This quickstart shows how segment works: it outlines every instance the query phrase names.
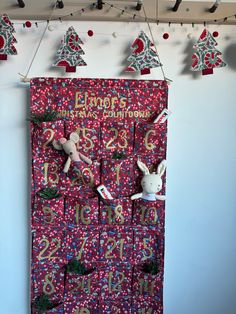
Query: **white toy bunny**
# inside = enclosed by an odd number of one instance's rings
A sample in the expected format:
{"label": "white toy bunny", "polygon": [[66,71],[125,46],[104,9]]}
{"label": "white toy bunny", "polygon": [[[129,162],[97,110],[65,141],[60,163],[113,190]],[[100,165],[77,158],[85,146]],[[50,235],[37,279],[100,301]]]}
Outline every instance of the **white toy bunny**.
{"label": "white toy bunny", "polygon": [[162,189],[162,180],[161,178],[165,171],[166,167],[166,160],[162,160],[158,167],[157,172],[158,173],[152,173],[150,174],[149,170],[145,164],[139,160],[137,162],[138,166],[140,169],[144,174],[144,176],[141,181],[141,185],[143,189],[143,192],[132,195],[131,198],[132,200],[141,198],[147,200],[151,201],[160,200],[165,200],[165,195],[160,195],[156,194]]}

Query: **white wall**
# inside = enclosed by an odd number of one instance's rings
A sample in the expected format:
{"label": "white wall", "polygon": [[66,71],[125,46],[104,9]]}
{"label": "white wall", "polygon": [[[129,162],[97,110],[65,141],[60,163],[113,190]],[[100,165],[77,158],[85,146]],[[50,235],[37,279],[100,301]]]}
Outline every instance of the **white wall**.
{"label": "white wall", "polygon": [[[235,191],[236,175],[236,122],[236,93],[235,82],[236,60],[236,27],[230,26],[210,27],[211,31],[218,30],[220,34],[218,42],[224,58],[229,64],[228,68],[216,69],[214,75],[204,76],[191,74],[186,65],[186,59],[191,58],[191,40],[186,37],[191,32],[195,41],[204,27],[178,26],[152,25],[161,59],[167,76],[173,80],[169,94],[169,106],[173,113],[169,121],[167,202],[166,217],[165,290],[164,288],[165,314],[236,314],[236,308],[236,226],[236,195]],[[0,166],[0,267],[1,271],[0,288],[0,314],[28,314],[29,270],[29,191],[28,187],[29,137],[26,120],[29,110],[29,86],[19,82],[18,72],[25,73],[29,65],[43,29],[41,24],[39,28],[24,29],[16,24],[18,56],[9,57],[9,61],[0,63],[0,139],[1,143]],[[122,73],[124,66],[123,62],[128,55],[130,45],[142,28],[148,33],[147,25],[132,23],[106,23],[84,22],[62,23],[56,22],[54,32],[47,32],[31,70],[30,77],[43,76],[70,76],[50,67],[57,48],[68,26],[72,24],[84,40],[85,59],[89,66],[77,69],[76,77],[111,78],[131,77]],[[137,79],[162,79],[160,70],[155,68],[149,76],[136,76]],[[164,31],[170,32],[170,39],[165,41],[161,38]],[[90,38],[86,34],[89,29],[94,30],[94,36]],[[111,36],[112,31],[118,33],[117,39]]]}

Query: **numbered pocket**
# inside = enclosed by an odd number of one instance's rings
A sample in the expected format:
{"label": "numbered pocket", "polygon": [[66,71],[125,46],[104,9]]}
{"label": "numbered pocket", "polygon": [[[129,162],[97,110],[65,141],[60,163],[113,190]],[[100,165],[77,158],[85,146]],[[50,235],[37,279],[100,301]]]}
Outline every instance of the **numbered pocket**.
{"label": "numbered pocket", "polygon": [[132,269],[131,265],[127,264],[123,264],[125,265],[123,266],[116,265],[116,267],[112,266],[105,267],[100,269],[100,289],[102,298],[106,297],[115,297],[126,296],[130,294],[131,294],[132,276]]}
{"label": "numbered pocket", "polygon": [[64,302],[64,313],[69,314],[98,314],[99,312],[98,298],[82,298],[78,297],[74,299],[66,298]]}
{"label": "numbered pocket", "polygon": [[91,159],[95,159],[99,157],[100,153],[101,146],[100,145],[100,123],[96,121],[86,121],[86,122],[79,120],[80,121],[73,120],[66,122],[66,133],[68,138],[72,132],[76,132],[79,136],[79,142],[75,145],[77,145],[78,152],[79,151]]}
{"label": "numbered pocket", "polygon": [[155,228],[158,233],[162,233],[164,226],[164,202],[162,201],[151,201],[140,199],[134,201],[133,222],[135,225],[149,226],[151,225],[157,227]]}
{"label": "numbered pocket", "polygon": [[162,273],[161,271],[156,275],[149,274],[142,271],[140,267],[135,267],[133,273],[133,285],[132,289],[133,295],[146,297],[150,297],[154,298],[158,301],[160,301],[162,296]]}
{"label": "numbered pocket", "polygon": [[126,297],[119,297],[117,300],[113,298],[114,299],[110,299],[104,298],[102,301],[101,299],[100,308],[100,313],[103,314],[131,314],[131,298]]}
{"label": "numbered pocket", "polygon": [[60,120],[52,122],[43,122],[39,124],[35,124],[34,127],[33,140],[32,155],[35,156],[43,156],[48,158],[53,157],[57,157],[61,156],[61,152],[55,149],[52,144],[53,140],[57,140],[60,138],[64,137],[64,122]]}
{"label": "numbered pocket", "polygon": [[75,198],[67,197],[65,203],[65,218],[67,225],[71,226],[86,225],[97,225],[98,223],[98,200],[97,198],[85,199],[79,198],[81,197]]}
{"label": "numbered pocket", "polygon": [[106,200],[101,199],[100,204],[100,220],[101,224],[114,225],[130,225],[132,220],[132,201],[128,198],[120,198],[122,199]]}
{"label": "numbered pocket", "polygon": [[75,259],[81,261],[96,261],[98,256],[97,255],[98,250],[99,246],[99,233],[96,231],[90,229],[87,231],[81,231],[76,228],[67,231],[66,240],[66,256],[67,260]]}
{"label": "numbered pocket", "polygon": [[71,298],[84,297],[93,296],[97,296],[99,291],[99,273],[97,269],[96,268],[96,264],[88,263],[86,263],[85,266],[86,270],[91,270],[91,273],[81,275],[74,273],[70,272],[72,273],[67,272],[66,277],[66,283],[65,287],[66,297]]}
{"label": "numbered pocket", "polygon": [[133,297],[132,304],[132,313],[135,314],[163,314],[163,307],[162,302],[159,302],[152,298],[148,297],[142,298],[144,297]]}
{"label": "numbered pocket", "polygon": [[107,232],[102,232],[100,235],[100,245],[99,249],[100,257],[100,261],[114,262],[116,261],[123,262],[127,262],[132,260],[133,242],[133,233],[131,232],[105,231]]}
{"label": "numbered pocket", "polygon": [[41,189],[48,187],[54,187],[61,191],[65,190],[67,181],[66,176],[63,172],[65,158],[61,157],[62,158],[50,159],[44,159],[44,157],[40,158],[34,158],[33,161],[33,167],[34,185],[34,189],[35,191],[39,191]]}
{"label": "numbered pocket", "polygon": [[64,200],[62,197],[54,199],[48,200],[36,196],[35,199],[32,216],[32,223],[33,227],[37,226],[50,227],[59,227],[64,225]]}
{"label": "numbered pocket", "polygon": [[47,295],[50,300],[54,303],[59,303],[63,301],[64,295],[64,281],[65,277],[63,268],[56,264],[52,265],[54,266],[33,268],[32,271],[32,286],[33,300],[34,300],[42,295]]}
{"label": "numbered pocket", "polygon": [[64,235],[62,230],[45,229],[43,230],[37,230],[33,232],[33,263],[34,267],[40,267],[44,266],[45,267],[51,264],[57,263],[59,266],[64,265],[65,261],[64,248]]}
{"label": "numbered pocket", "polygon": [[134,174],[133,159],[127,159],[119,160],[112,159],[108,160],[103,160],[102,167],[102,172],[101,181],[107,188],[111,194],[113,198],[119,198],[123,196],[128,196],[132,194],[134,187],[133,188],[134,183],[133,182]]}
{"label": "numbered pocket", "polygon": [[163,241],[159,238],[155,232],[148,231],[146,232],[141,232],[136,230],[135,232],[134,239],[134,260],[136,264],[138,264],[155,260],[163,255]]}
{"label": "numbered pocket", "polygon": [[67,191],[67,195],[72,197],[76,197],[79,195],[83,195],[83,197],[92,197],[97,195],[96,190],[96,185],[97,187],[100,183],[100,164],[101,163],[96,160],[94,160],[92,164],[88,165],[83,162],[76,163],[72,163],[70,168],[68,172]]}
{"label": "numbered pocket", "polygon": [[112,121],[114,122],[107,123],[103,123],[102,126],[101,130],[102,134],[101,136],[102,140],[102,146],[103,156],[107,157],[109,156],[113,156],[115,152],[116,153],[124,155],[127,157],[132,154],[133,150],[134,134],[134,124],[130,122],[131,123],[127,123]]}
{"label": "numbered pocket", "polygon": [[166,128],[161,127],[157,124],[137,123],[135,127],[135,152],[139,155],[158,155],[162,157],[164,159],[166,156],[166,147],[167,139]]}

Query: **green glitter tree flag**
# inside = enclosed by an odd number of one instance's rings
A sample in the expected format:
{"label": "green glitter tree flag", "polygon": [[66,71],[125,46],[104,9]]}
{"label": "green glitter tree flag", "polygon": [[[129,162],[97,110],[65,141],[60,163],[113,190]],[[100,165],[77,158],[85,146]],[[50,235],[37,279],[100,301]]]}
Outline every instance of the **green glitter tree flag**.
{"label": "green glitter tree flag", "polygon": [[80,45],[83,44],[83,43],[76,32],[73,27],[70,27],[67,31],[65,37],[64,35],[64,40],[56,55],[57,58],[53,66],[62,66],[66,68],[66,72],[76,72],[76,67],[79,66],[85,66],[87,65],[81,56],[85,54]]}
{"label": "green glitter tree flag", "polygon": [[146,34],[142,31],[138,37],[133,43],[131,47],[132,47],[133,51],[132,53],[127,59],[128,62],[131,62],[129,66],[124,70],[127,72],[132,72],[141,71],[141,75],[148,74],[150,73],[150,69],[152,68],[161,66],[161,63],[157,60],[155,59],[158,57],[156,52],[151,48],[153,44],[149,39]]}

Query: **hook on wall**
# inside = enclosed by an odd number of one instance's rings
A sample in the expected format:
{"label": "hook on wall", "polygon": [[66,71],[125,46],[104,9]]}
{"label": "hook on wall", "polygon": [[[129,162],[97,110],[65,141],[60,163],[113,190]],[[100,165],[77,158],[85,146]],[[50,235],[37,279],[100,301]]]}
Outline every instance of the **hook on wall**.
{"label": "hook on wall", "polygon": [[20,8],[24,8],[25,6],[25,4],[23,0],[17,0],[18,4]]}
{"label": "hook on wall", "polygon": [[57,0],[57,6],[59,9],[63,9],[64,8],[64,4],[62,0]]}
{"label": "hook on wall", "polygon": [[180,5],[182,1],[183,0],[176,0],[176,2],[173,8],[172,7],[172,11],[177,12]]}
{"label": "hook on wall", "polygon": [[102,0],[97,0],[97,9],[102,10],[103,8],[103,4]]}
{"label": "hook on wall", "polygon": [[143,4],[142,0],[138,0],[137,3],[137,4],[135,8],[137,11],[140,11],[142,7],[142,2]]}
{"label": "hook on wall", "polygon": [[221,1],[222,0],[216,0],[215,2],[209,10],[210,13],[214,13],[218,7]]}

